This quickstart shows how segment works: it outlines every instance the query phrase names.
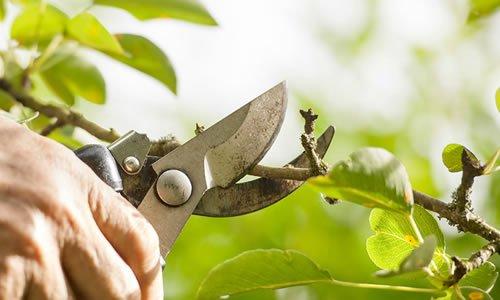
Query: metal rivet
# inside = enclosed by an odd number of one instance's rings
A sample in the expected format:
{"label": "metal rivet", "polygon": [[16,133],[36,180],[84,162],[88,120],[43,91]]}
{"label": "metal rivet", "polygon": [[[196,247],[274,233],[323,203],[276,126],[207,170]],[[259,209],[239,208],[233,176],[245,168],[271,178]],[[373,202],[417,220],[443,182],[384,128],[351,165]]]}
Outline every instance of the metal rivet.
{"label": "metal rivet", "polygon": [[125,170],[126,171],[130,173],[136,173],[140,168],[140,163],[138,159],[136,157],[132,156],[129,156],[125,158],[123,162],[123,166]]}
{"label": "metal rivet", "polygon": [[173,170],[168,170],[162,173],[157,180],[156,187],[158,195],[162,201],[169,205],[174,206],[178,206],[184,204],[189,198],[191,194],[192,190],[192,186],[188,176],[184,173],[178,170],[172,169]]}

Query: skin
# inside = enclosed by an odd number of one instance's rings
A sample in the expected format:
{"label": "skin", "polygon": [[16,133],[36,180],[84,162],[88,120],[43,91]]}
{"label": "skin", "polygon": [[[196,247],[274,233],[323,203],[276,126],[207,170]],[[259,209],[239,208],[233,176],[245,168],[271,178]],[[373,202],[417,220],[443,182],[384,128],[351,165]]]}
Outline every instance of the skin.
{"label": "skin", "polygon": [[147,220],[127,201],[103,182],[69,150],[57,143],[38,135],[11,121],[0,117],[0,299],[161,299],[163,295],[158,236]]}

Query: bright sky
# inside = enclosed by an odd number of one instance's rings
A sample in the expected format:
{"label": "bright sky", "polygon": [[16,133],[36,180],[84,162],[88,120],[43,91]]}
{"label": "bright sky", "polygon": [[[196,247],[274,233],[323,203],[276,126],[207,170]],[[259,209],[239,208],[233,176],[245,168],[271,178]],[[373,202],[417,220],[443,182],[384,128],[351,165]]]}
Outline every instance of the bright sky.
{"label": "bright sky", "polygon": [[[332,103],[332,108],[355,113],[358,120],[363,120],[374,111],[388,120],[404,111],[406,102],[413,92],[407,68],[411,61],[409,48],[417,46],[439,50],[443,43],[454,37],[463,24],[466,12],[465,5],[448,1],[424,0],[420,1],[380,0],[373,17],[377,20],[373,41],[354,59],[347,62],[332,54],[331,47],[320,38],[324,27],[340,39],[348,39],[362,30],[372,8],[369,1],[291,0],[207,0],[203,2],[219,23],[220,27],[204,27],[171,20],[160,20],[141,23],[123,13],[101,8],[93,10],[113,32],[131,32],[144,34],[166,51],[176,69],[178,80],[178,95],[174,96],[158,83],[121,65],[94,55],[108,82],[108,105],[101,107],[83,104],[84,111],[92,111],[92,117],[100,123],[117,128],[122,132],[134,127],[157,137],[172,132],[184,140],[193,134],[185,130],[197,121],[208,126],[280,81],[287,80],[289,89]],[[297,140],[300,130],[297,114],[297,103],[291,93],[288,115],[283,131],[276,147],[289,150],[290,154],[300,151]],[[289,158],[274,159],[283,162]]]}

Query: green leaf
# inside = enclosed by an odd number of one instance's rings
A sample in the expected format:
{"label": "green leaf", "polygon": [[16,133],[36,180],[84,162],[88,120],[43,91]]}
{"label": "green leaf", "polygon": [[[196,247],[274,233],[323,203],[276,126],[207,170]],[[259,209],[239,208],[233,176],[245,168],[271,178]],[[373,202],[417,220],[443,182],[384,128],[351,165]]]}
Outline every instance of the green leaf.
{"label": "green leaf", "polygon": [[64,133],[61,129],[59,129],[52,132],[48,135],[48,137],[60,143],[73,150],[75,150],[83,146],[83,144],[79,141],[73,137]]}
{"label": "green leaf", "polygon": [[[373,209],[370,215],[370,225],[375,234],[367,239],[366,246],[368,254],[373,263],[382,269],[398,269],[404,259],[410,255],[419,245],[418,238],[413,230],[408,217],[402,214],[393,211],[378,209]],[[413,217],[423,237],[434,235],[437,240],[437,247],[434,256],[434,260],[440,270],[445,270],[449,269],[448,262],[440,258],[445,254],[445,243],[443,234],[440,229],[437,222],[432,215],[419,205],[414,205]]]}
{"label": "green leaf", "polygon": [[308,182],[319,191],[332,198],[349,201],[369,207],[375,207],[387,209],[405,213],[410,215],[413,204],[413,197],[411,185],[408,176],[404,167],[391,153],[383,149],[377,148],[364,148],[352,153],[347,160],[338,162],[326,176],[321,176],[310,179]]}
{"label": "green leaf", "polygon": [[123,9],[127,11],[139,19],[143,20],[159,18],[173,18],[206,25],[217,25],[216,22],[204,7],[196,0],[129,0],[125,1],[121,0],[94,0],[94,4],[116,7]]}
{"label": "green leaf", "polygon": [[4,20],[6,13],[6,4],[5,0],[0,0],[0,21]]}
{"label": "green leaf", "polygon": [[2,57],[4,61],[4,71],[3,73],[6,80],[14,87],[18,89],[22,89],[24,69],[20,66],[13,52],[11,51],[1,52]]}
{"label": "green leaf", "polygon": [[93,65],[75,54],[68,53],[64,51],[58,51],[40,67],[40,74],[49,87],[66,102],[71,100],[65,97],[70,97],[70,93],[81,97],[95,104],[103,104],[105,101],[105,82],[99,70]]}
{"label": "green leaf", "polygon": [[475,20],[482,17],[486,16],[494,12],[500,5],[500,0],[469,0],[470,6],[468,20],[471,21]]}
{"label": "green leaf", "polygon": [[107,30],[98,20],[95,16],[87,12],[83,12],[68,21],[67,28],[66,28],[68,36],[78,41],[82,44],[101,51],[118,54],[122,54],[123,50],[114,36],[110,34]]}
{"label": "green leaf", "polygon": [[57,105],[66,104],[72,106],[75,102],[75,97],[72,92],[68,90],[64,83],[57,78],[52,81],[47,81],[45,77],[44,77],[38,72],[30,75],[29,80],[30,78],[31,86],[30,94],[44,103],[49,104]]}
{"label": "green leaf", "polygon": [[486,163],[482,172],[483,175],[488,175],[496,171],[498,171],[498,168],[495,168],[496,164],[497,161],[500,156],[500,148],[499,148]]}
{"label": "green leaf", "polygon": [[457,295],[457,291],[454,291],[451,297],[451,300],[461,300],[465,299],[466,300],[493,300],[493,298],[486,292],[485,291],[478,288],[472,287],[460,287],[459,291],[461,295]]}
{"label": "green leaf", "polygon": [[408,273],[420,272],[427,268],[431,262],[433,258],[435,250],[437,246],[437,238],[433,235],[425,237],[423,243],[412,251],[407,257],[402,260],[398,268],[394,270],[383,270],[376,272],[376,275],[382,277],[389,277],[403,274]]}
{"label": "green leaf", "polygon": [[487,262],[478,268],[473,270],[465,275],[459,282],[459,286],[470,286],[474,287],[479,288],[487,292],[491,290],[495,284],[498,277],[498,273],[494,264],[490,262]]}
{"label": "green leaf", "polygon": [[117,55],[112,53],[108,53],[111,57],[140,71],[155,78],[161,82],[174,93],[176,93],[176,77],[175,72],[167,56],[163,52],[162,50],[149,40],[141,36],[130,34],[119,34],[115,36],[126,53],[125,55]]}
{"label": "green leaf", "polygon": [[500,112],[500,88],[498,89],[497,89],[495,97],[496,101],[496,106],[498,111]]}
{"label": "green leaf", "polygon": [[47,72],[43,72],[40,77],[48,88],[61,100],[65,103],[71,106],[75,104],[75,97],[71,91],[66,85],[64,81],[60,80],[60,75],[54,72],[49,71]]}
{"label": "green leaf", "polygon": [[321,269],[312,261],[301,253],[291,250],[284,251],[282,250],[273,249],[271,250],[254,250],[245,252],[235,257],[220,264],[213,269],[209,273],[202,283],[198,291],[198,299],[218,299],[221,297],[262,289],[278,289],[293,286],[313,283],[330,281],[332,276],[326,271]]}
{"label": "green leaf", "polygon": [[443,149],[442,156],[442,160],[444,164],[450,172],[458,172],[462,171],[463,167],[462,162],[462,155],[468,155],[472,160],[479,161],[476,157],[470,150],[463,146],[459,144],[449,144]]}
{"label": "green leaf", "polygon": [[39,4],[41,0],[11,0],[12,3],[19,5],[24,5]]}
{"label": "green leaf", "polygon": [[45,5],[28,5],[15,19],[11,27],[11,38],[15,39],[22,45],[28,46],[39,43],[43,45],[48,44],[53,37],[64,32],[68,17],[58,9],[51,5],[47,4]]}
{"label": "green leaf", "polygon": [[3,90],[0,90],[0,109],[7,111],[9,111],[12,106],[16,104],[16,102],[14,98],[9,94]]}

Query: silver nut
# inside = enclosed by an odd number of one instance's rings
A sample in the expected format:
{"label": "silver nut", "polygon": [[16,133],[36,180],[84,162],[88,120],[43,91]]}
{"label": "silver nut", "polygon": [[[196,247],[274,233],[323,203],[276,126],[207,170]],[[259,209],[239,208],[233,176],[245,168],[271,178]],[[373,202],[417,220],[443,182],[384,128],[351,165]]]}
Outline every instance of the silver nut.
{"label": "silver nut", "polygon": [[140,163],[138,159],[136,157],[132,156],[129,156],[125,158],[123,162],[123,166],[126,172],[134,174],[132,173],[134,173],[138,172],[140,168]]}
{"label": "silver nut", "polygon": [[192,188],[191,182],[186,174],[178,170],[172,169],[164,172],[160,175],[157,181],[156,186],[157,191],[158,195],[162,201],[169,205],[174,206],[178,206],[184,204],[189,198],[191,196]]}

